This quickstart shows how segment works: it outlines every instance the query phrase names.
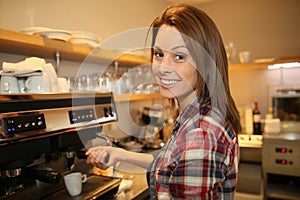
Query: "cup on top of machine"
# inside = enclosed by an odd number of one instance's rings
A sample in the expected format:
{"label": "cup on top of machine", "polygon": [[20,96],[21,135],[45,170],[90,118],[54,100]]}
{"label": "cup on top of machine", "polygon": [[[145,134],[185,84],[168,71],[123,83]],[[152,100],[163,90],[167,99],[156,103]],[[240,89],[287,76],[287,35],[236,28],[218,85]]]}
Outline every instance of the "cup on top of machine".
{"label": "cup on top of machine", "polygon": [[67,78],[63,77],[58,77],[57,80],[58,92],[64,93],[65,92],[69,92],[69,86]]}
{"label": "cup on top of machine", "polygon": [[17,78],[14,76],[6,75],[2,75],[1,78],[0,85],[0,89],[1,93],[19,93],[19,87]]}
{"label": "cup on top of machine", "polygon": [[26,92],[29,93],[37,93],[50,92],[52,91],[51,86],[51,82],[48,74],[44,72],[43,71],[42,75],[37,75],[29,76],[25,82]]}
{"label": "cup on top of machine", "polygon": [[239,53],[239,57],[240,63],[249,63],[251,59],[250,58],[250,52],[248,51],[243,51]]}

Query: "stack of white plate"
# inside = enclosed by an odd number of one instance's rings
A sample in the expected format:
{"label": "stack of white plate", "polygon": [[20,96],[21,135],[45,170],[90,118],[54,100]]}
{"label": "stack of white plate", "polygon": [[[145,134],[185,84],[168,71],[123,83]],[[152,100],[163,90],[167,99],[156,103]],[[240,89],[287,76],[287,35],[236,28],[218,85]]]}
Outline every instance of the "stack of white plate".
{"label": "stack of white plate", "polygon": [[72,44],[82,44],[87,46],[92,47],[94,48],[99,46],[101,39],[99,36],[93,33],[81,31],[73,31],[71,37],[69,40]]}
{"label": "stack of white plate", "polygon": [[39,32],[51,30],[51,28],[45,27],[28,27],[23,29],[20,31],[28,34],[32,34],[31,35],[36,33]]}
{"label": "stack of white plate", "polygon": [[101,39],[99,36],[93,33],[82,31],[73,31],[73,32],[65,30],[48,28],[49,27],[27,27],[29,28],[22,29],[21,32],[25,32],[23,33],[38,35],[47,38],[52,39],[59,40],[72,43],[73,44],[79,44],[88,46],[94,48],[99,46]]}
{"label": "stack of white plate", "polygon": [[68,42],[71,37],[71,32],[69,31],[63,30],[53,29],[51,30],[38,32],[36,33],[35,34],[46,38],[60,40]]}
{"label": "stack of white plate", "polygon": [[20,31],[24,32],[28,34],[32,34],[41,36],[46,38],[58,40],[64,41],[68,42],[71,37],[71,32],[66,30],[56,29],[49,28],[45,27],[30,27],[22,30]]}

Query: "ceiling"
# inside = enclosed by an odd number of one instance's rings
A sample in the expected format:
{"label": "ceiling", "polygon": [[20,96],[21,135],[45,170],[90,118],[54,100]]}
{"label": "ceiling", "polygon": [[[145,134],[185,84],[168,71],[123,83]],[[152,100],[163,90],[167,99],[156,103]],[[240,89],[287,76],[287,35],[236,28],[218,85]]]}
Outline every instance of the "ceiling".
{"label": "ceiling", "polygon": [[216,1],[214,0],[166,0],[167,2],[174,3],[182,3],[195,4],[199,4],[209,2]]}

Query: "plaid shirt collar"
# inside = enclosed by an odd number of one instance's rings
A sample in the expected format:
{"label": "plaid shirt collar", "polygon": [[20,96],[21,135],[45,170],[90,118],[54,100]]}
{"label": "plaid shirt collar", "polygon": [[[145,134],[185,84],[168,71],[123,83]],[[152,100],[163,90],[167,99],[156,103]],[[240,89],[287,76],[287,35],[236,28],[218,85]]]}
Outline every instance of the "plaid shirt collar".
{"label": "plaid shirt collar", "polygon": [[209,112],[211,108],[209,105],[211,103],[204,104],[206,105],[200,106],[203,108],[199,110],[201,98],[199,101],[199,98],[195,98],[191,104],[186,107],[183,111],[178,117],[175,122],[173,131],[173,135],[177,136],[176,135],[180,126],[183,124],[188,120],[197,115],[204,115],[208,113],[206,112]]}

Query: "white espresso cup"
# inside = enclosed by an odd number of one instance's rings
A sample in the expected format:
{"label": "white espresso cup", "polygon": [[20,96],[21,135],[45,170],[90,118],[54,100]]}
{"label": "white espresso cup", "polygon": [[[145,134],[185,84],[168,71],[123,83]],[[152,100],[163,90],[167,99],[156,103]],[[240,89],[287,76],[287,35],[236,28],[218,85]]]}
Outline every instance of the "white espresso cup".
{"label": "white espresso cup", "polygon": [[67,79],[63,77],[59,77],[57,78],[58,92],[64,93],[67,92],[69,92],[69,87]]}
{"label": "white espresso cup", "polygon": [[73,172],[75,173],[71,173],[64,176],[64,180],[66,187],[67,190],[70,195],[71,196],[75,196],[79,195],[82,191],[82,183],[85,183],[87,180],[87,175],[80,172]]}
{"label": "white espresso cup", "polygon": [[25,82],[26,92],[29,93],[36,93],[51,92],[51,82],[48,74],[44,72],[42,75],[37,75],[29,76]]}
{"label": "white espresso cup", "polygon": [[1,93],[17,93],[21,92],[19,90],[18,79],[14,76],[7,75],[3,75],[2,77],[1,75],[0,88]]}

